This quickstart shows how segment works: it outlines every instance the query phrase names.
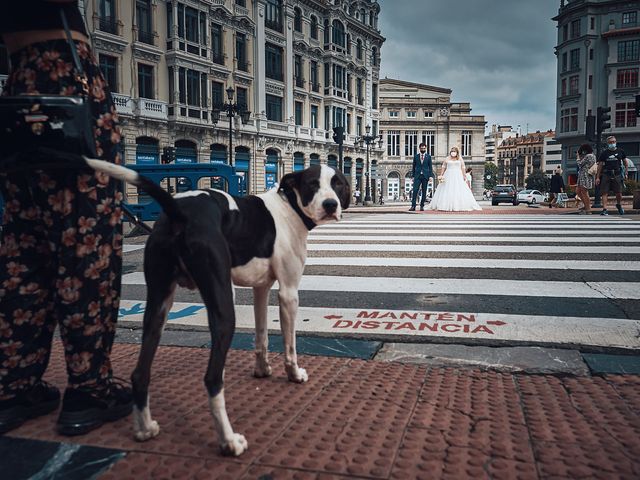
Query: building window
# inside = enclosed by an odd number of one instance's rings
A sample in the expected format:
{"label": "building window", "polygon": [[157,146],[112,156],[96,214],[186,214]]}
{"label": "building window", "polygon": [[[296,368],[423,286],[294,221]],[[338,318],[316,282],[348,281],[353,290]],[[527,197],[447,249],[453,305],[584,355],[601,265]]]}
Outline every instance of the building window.
{"label": "building window", "polygon": [[561,80],[561,96],[566,96],[567,92],[567,79],[565,78]]}
{"label": "building window", "polygon": [[640,46],[640,40],[632,40],[628,41],[622,41],[618,42],[618,62],[629,61],[637,61],[640,57],[639,58]]}
{"label": "building window", "polygon": [[389,118],[399,118],[399,111],[389,111]]}
{"label": "building window", "polygon": [[191,106],[200,106],[200,76],[199,72],[192,70],[188,69],[186,72],[187,77],[186,81],[187,91],[187,104]]}
{"label": "building window", "polygon": [[294,114],[295,120],[295,124],[299,126],[303,124],[303,103],[296,100],[295,105]]}
{"label": "building window", "polygon": [[246,39],[246,35],[238,32],[236,35],[236,57],[237,61],[238,69],[242,71],[248,71],[247,57],[246,52],[247,43]]}
{"label": "building window", "polygon": [[153,78],[153,66],[138,63],[138,94],[140,98],[154,99]]}
{"label": "building window", "polygon": [[268,43],[265,45],[266,67],[266,77],[281,81],[283,80],[283,52],[282,48],[272,44]]}
{"label": "building window", "polygon": [[329,44],[330,36],[329,37],[330,33],[329,21],[330,20],[326,19],[324,21],[324,31],[323,29],[324,45]]}
{"label": "building window", "polygon": [[199,14],[198,10],[190,7],[185,7],[185,23],[186,33],[185,37],[187,41],[199,43],[199,24],[198,17],[199,19]]}
{"label": "building window", "polygon": [[593,87],[593,75],[589,75],[588,78],[588,88],[590,91]]}
{"label": "building window", "polygon": [[572,21],[571,24],[571,38],[574,39],[580,37],[581,33],[581,21],[579,18],[578,20]]}
{"label": "building window", "polygon": [[327,106],[325,106],[324,109],[324,128],[325,130],[329,130],[330,124],[330,108]]}
{"label": "building window", "polygon": [[623,13],[622,18],[622,27],[632,27],[637,25],[637,14],[636,10],[631,12],[627,12]]}
{"label": "building window", "polygon": [[472,140],[472,131],[462,131],[461,140],[461,154],[464,158],[464,156],[471,156]]}
{"label": "building window", "polygon": [[117,26],[115,4],[115,0],[100,0],[99,9],[99,30],[113,34],[117,34]]}
{"label": "building window", "polygon": [[356,88],[357,104],[359,105],[363,105],[364,103],[363,86],[363,82],[361,78],[357,78],[356,81]]}
{"label": "building window", "polygon": [[560,118],[561,122],[561,132],[577,131],[578,121],[578,107],[573,107],[571,108],[562,109]]}
{"label": "building window", "polygon": [[266,94],[266,111],[267,119],[274,121],[282,122],[283,115],[282,108],[282,97]]}
{"label": "building window", "polygon": [[570,70],[575,70],[580,68],[580,50],[578,49],[574,49],[570,51]]}
{"label": "building window", "polygon": [[149,0],[136,0],[136,20],[138,31],[138,41],[148,44],[154,45],[154,38],[152,30],[151,8]]}
{"label": "building window", "polygon": [[563,42],[568,40],[568,29],[569,25],[567,24],[565,24],[562,30],[563,34],[562,36]]}
{"label": "building window", "polygon": [[400,156],[400,131],[387,131],[387,152],[388,156]]}
{"label": "building window", "polygon": [[422,131],[422,137],[421,142],[425,144],[427,148],[427,153],[433,156],[435,155],[435,131],[429,130],[431,131]]}
{"label": "building window", "polygon": [[240,111],[244,111],[249,110],[248,95],[248,90],[245,88],[241,87],[237,87],[236,96],[236,100],[239,107]]}
{"label": "building window", "polygon": [[574,95],[578,94],[579,90],[579,77],[578,75],[574,75],[569,78],[569,95]]}
{"label": "building window", "polygon": [[310,113],[311,121],[311,128],[318,128],[318,106],[316,105],[311,105]]}
{"label": "building window", "polygon": [[566,72],[568,67],[568,55],[566,52],[562,54],[562,72]]}
{"label": "building window", "polygon": [[310,34],[311,38],[317,40],[318,38],[318,28],[317,17],[315,16],[311,16],[310,23]]}
{"label": "building window", "polygon": [[212,102],[212,106],[215,108],[222,109],[225,101],[224,94],[224,83],[214,81],[212,84],[212,96],[211,94]]}
{"label": "building window", "polygon": [[313,92],[319,92],[320,88],[318,74],[318,65],[316,61],[311,61],[310,64],[310,75],[311,87]]}
{"label": "building window", "polygon": [[347,134],[351,134],[352,132],[352,115],[348,113],[347,115],[346,130]]}
{"label": "building window", "polygon": [[433,111],[425,111],[424,113],[424,117],[427,118],[433,118]]}
{"label": "building window", "polygon": [[333,107],[334,117],[333,126],[336,127],[344,127],[346,110],[342,108],[338,107]]}
{"label": "building window", "polygon": [[359,115],[356,119],[356,135],[361,136],[362,136],[362,132],[363,118],[360,116]]}
{"label": "building window", "polygon": [[635,112],[635,102],[626,102],[624,103],[616,103],[616,107],[615,120],[616,128],[635,127],[637,123]]}
{"label": "building window", "polygon": [[239,6],[246,7],[246,0],[235,0],[235,4]]}
{"label": "building window", "polygon": [[619,69],[617,72],[617,88],[631,88],[638,87],[638,78],[639,68],[631,68],[629,69]]}
{"label": "building window", "polygon": [[356,43],[356,56],[358,60],[362,60],[363,58],[363,47],[362,40],[360,39],[358,39]]}
{"label": "building window", "polygon": [[591,30],[595,29],[595,17],[590,17],[590,28]]}
{"label": "building window", "polygon": [[413,154],[417,151],[418,141],[418,131],[405,131],[405,151],[404,153],[405,157],[413,156]]}
{"label": "building window", "polygon": [[589,59],[592,60],[594,59],[594,50],[592,47],[589,51]]}
{"label": "building window", "polygon": [[294,30],[298,32],[302,32],[302,12],[300,8],[295,6],[294,11]]}
{"label": "building window", "polygon": [[266,0],[265,25],[266,27],[279,32],[283,32],[283,15],[282,0]]}
{"label": "building window", "polygon": [[294,55],[294,71],[295,85],[300,88],[304,88],[303,64],[302,57],[299,55]]}
{"label": "building window", "polygon": [[371,62],[372,66],[377,66],[378,64],[377,50],[376,47],[374,47],[372,48],[371,57]]}
{"label": "building window", "polygon": [[99,57],[99,63],[100,69],[103,74],[107,84],[112,92],[118,92],[117,71],[117,58],[111,56],[100,54]]}
{"label": "building window", "polygon": [[411,119],[415,119],[417,116],[417,112],[415,111],[408,111],[407,114],[407,118]]}
{"label": "building window", "polygon": [[222,26],[217,24],[212,24],[212,62],[219,64],[224,64],[223,43]]}
{"label": "building window", "polygon": [[345,39],[345,32],[344,25],[338,20],[334,20],[332,24],[332,43],[339,46],[344,48],[346,40]]}
{"label": "building window", "polygon": [[373,85],[372,83],[372,108],[374,109],[378,109],[378,84],[374,83]]}

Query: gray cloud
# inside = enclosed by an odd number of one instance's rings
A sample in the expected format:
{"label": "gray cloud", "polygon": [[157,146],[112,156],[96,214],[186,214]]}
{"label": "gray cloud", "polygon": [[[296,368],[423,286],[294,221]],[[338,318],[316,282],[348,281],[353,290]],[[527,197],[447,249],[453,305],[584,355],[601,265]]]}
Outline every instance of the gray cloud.
{"label": "gray cloud", "polygon": [[387,40],[382,49],[381,77],[394,78],[453,89],[453,101],[470,102],[475,115],[485,115],[488,123],[520,125],[529,131],[555,129],[556,59],[553,50],[556,43],[556,23],[550,19],[558,12],[559,0],[379,0],[381,10],[379,27]]}

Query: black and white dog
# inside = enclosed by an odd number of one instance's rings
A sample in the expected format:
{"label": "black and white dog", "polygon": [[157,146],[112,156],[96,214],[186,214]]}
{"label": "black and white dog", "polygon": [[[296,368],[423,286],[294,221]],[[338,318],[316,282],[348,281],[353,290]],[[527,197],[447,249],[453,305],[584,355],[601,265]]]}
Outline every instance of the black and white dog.
{"label": "black and white dog", "polygon": [[147,241],[144,258],[144,270],[147,287],[147,303],[144,315],[142,344],[137,365],[132,375],[134,398],[134,435],[137,440],[144,441],[159,434],[159,424],[151,418],[148,395],[152,363],[177,285],[199,290],[207,310],[212,346],[205,380],[211,410],[223,455],[241,455],[248,447],[245,437],[233,431],[226,412],[223,385],[225,360],[235,329],[233,285],[253,287],[256,330],[256,360],[254,372],[255,377],[269,377],[272,372],[268,359],[267,312],[269,291],[276,280],[279,285],[280,324],[284,342],[285,370],[290,381],[301,383],[308,380],[307,372],[298,366],[296,353],[295,324],[298,306],[298,289],[305,264],[308,232],[317,225],[340,220],[344,209],[348,208],[351,196],[350,186],[342,173],[324,165],[285,175],[278,188],[257,196],[235,197],[219,190],[207,189],[180,193],[173,197],[153,182],[124,167],[93,159],[84,159],[92,168],[142,188],[161,204],[163,211]]}

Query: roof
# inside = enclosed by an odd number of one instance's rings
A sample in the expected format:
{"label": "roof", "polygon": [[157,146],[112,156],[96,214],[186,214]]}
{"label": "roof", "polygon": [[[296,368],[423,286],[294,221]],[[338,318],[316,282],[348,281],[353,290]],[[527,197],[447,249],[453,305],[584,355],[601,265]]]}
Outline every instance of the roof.
{"label": "roof", "polygon": [[409,87],[421,89],[425,89],[434,91],[446,94],[451,94],[453,90],[440,87],[433,86],[425,84],[422,84],[401,80],[386,78],[380,79],[379,84],[380,86],[385,85],[393,85]]}

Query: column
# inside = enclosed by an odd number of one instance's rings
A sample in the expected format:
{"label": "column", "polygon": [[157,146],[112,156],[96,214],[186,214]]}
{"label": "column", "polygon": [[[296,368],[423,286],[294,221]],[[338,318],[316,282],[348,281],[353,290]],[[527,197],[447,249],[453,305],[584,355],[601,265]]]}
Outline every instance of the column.
{"label": "column", "polygon": [[[265,30],[265,0],[257,0],[254,4],[257,11],[253,14],[256,19],[256,36],[253,45],[253,51],[254,55],[253,64],[254,82],[253,80],[254,112],[254,116],[257,130],[266,129],[266,113],[265,78],[266,64],[264,46],[266,41]],[[256,185],[254,182],[254,189]]]}
{"label": "column", "polygon": [[284,23],[285,33],[286,37],[285,56],[286,63],[285,68],[285,96],[284,100],[285,110],[285,114],[284,118],[286,123],[293,124],[291,120],[294,114],[294,100],[293,96],[294,86],[294,66],[293,61],[294,57],[293,44],[293,7],[290,5],[285,8],[284,16],[285,14]]}

